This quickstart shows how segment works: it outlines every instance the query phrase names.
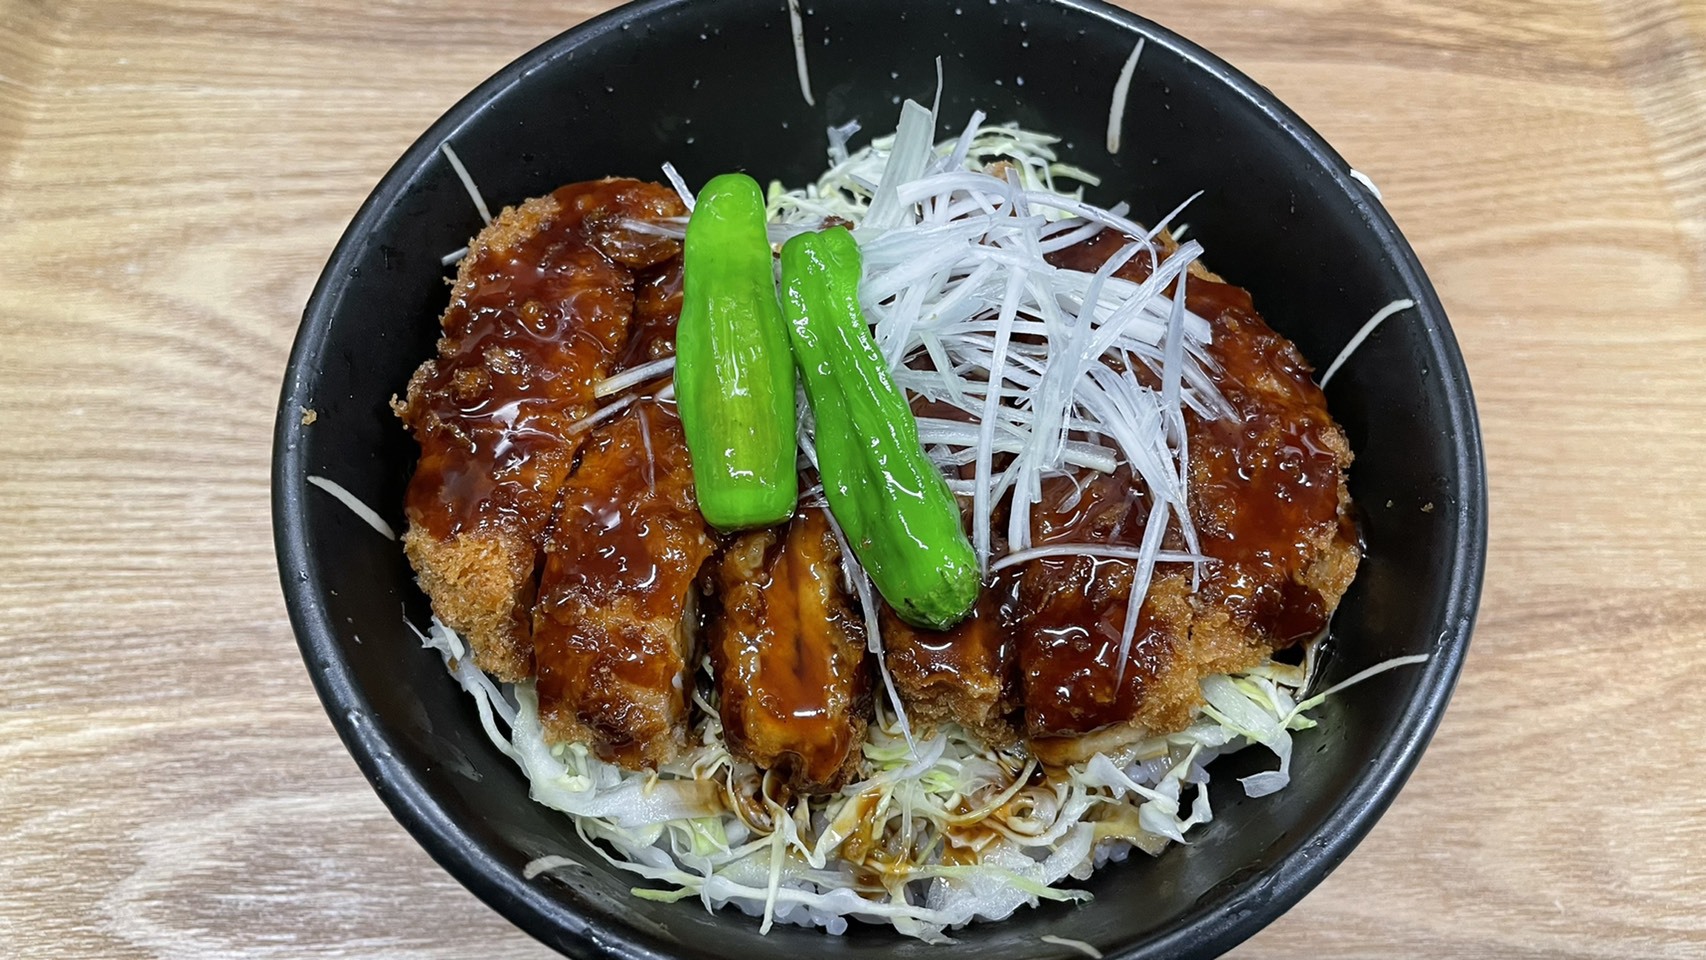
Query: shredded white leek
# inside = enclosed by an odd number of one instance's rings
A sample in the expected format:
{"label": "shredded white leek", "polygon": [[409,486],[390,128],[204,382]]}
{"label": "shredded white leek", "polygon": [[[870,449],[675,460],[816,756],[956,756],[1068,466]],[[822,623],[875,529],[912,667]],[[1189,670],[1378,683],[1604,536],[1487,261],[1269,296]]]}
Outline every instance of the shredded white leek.
{"label": "shredded white leek", "polygon": [[397,536],[393,528],[374,510],[342,486],[324,477],[310,475],[306,477],[307,482],[324,490],[338,500],[353,513],[375,530],[391,540],[396,540]]}
{"label": "shredded white leek", "polygon": [[683,178],[672,163],[666,162],[662,165],[662,170],[687,209],[691,212],[695,207],[696,199]]}
{"label": "shredded white leek", "polygon": [[[533,800],[571,815],[577,832],[603,861],[657,884],[633,892],[654,900],[698,899],[709,909],[728,905],[775,922],[845,931],[850,920],[889,924],[905,935],[944,943],[946,931],[976,920],[998,920],[1042,900],[1085,900],[1089,893],[1057,886],[1068,879],[1086,879],[1094,868],[1129,845],[1153,854],[1213,818],[1207,764],[1217,756],[1260,743],[1281,758],[1280,770],[1244,779],[1252,797],[1285,785],[1293,732],[1314,726],[1306,715],[1327,696],[1384,670],[1427,660],[1426,656],[1399,657],[1365,670],[1309,699],[1298,700],[1304,668],[1270,662],[1238,676],[1209,678],[1202,685],[1210,703],[1185,730],[1132,743],[1115,758],[1100,754],[1040,784],[1031,781],[1035,763],[1016,748],[996,749],[952,724],[909,742],[891,712],[880,708],[867,736],[863,776],[833,796],[797,801],[791,811],[768,799],[762,772],[728,754],[710,692],[715,687],[706,661],[692,693],[699,714],[685,753],[656,771],[630,771],[600,760],[581,745],[546,743],[531,682],[500,686],[473,666],[461,637],[435,619],[422,644],[438,650],[455,679],[474,700],[487,736],[528,775]],[[568,856],[546,855],[527,863],[525,878],[585,864]],[[970,839],[981,845],[968,863],[964,851],[945,860],[945,848]],[[860,867],[847,861],[873,849],[881,850],[881,865]]]}
{"label": "shredded white leek", "polygon": [[811,88],[805,47],[803,23],[799,0],[789,0],[787,3],[799,85],[803,99],[808,106],[815,106],[815,100]]}
{"label": "shredded white leek", "polygon": [[600,398],[620,393],[632,387],[646,382],[673,371],[675,366],[675,357],[670,356],[635,366],[603,380],[594,388],[594,396]]}
{"label": "shredded white leek", "polygon": [[531,880],[543,874],[567,867],[584,867],[580,862],[569,857],[556,855],[548,855],[536,858],[525,865],[523,869],[523,878]]}
{"label": "shredded white leek", "polygon": [[1109,154],[1116,154],[1120,151],[1123,117],[1129,96],[1130,85],[1139,59],[1145,46],[1145,38],[1140,37],[1118,74],[1111,99],[1106,138],[1106,149]]}
{"label": "shredded white leek", "polygon": [[1339,369],[1356,351],[1369,336],[1387,319],[1396,313],[1415,307],[1415,301],[1407,299],[1399,299],[1388,304],[1375,313],[1350,339],[1319,379],[1319,386],[1324,389]]}
{"label": "shredded white leek", "polygon": [[1103,956],[1102,951],[1085,941],[1062,937],[1050,934],[1046,934],[1038,938],[1043,942],[1071,948],[1076,950],[1095,960],[1100,960]]}
{"label": "shredded white leek", "polygon": [[440,146],[440,150],[451,166],[467,192],[483,222],[489,226],[493,219],[487,204],[472,177],[449,142],[445,141]]}
{"label": "shredded white leek", "polygon": [[[959,420],[929,418],[920,435],[938,464],[972,466],[972,479],[949,484],[971,498],[970,535],[982,569],[998,567],[997,543],[1016,553],[1030,547],[1032,506],[1041,500],[1044,482],[1084,467],[1111,472],[1124,464],[1155,496],[1146,545],[1136,556],[1134,606],[1141,603],[1165,534],[1177,530],[1188,545],[1196,540],[1187,504],[1188,452],[1183,428],[1185,408],[1209,420],[1230,413],[1202,362],[1209,336],[1208,322],[1188,311],[1179,288],[1203,247],[1191,241],[1167,250],[1158,238],[1194,195],[1147,229],[1128,218],[1123,207],[1100,209],[1056,181],[1081,176],[1059,164],[1053,138],[1009,126],[988,126],[975,112],[958,138],[932,144],[932,111],[906,100],[896,133],[849,154],[843,138],[830,140],[830,168],[814,185],[791,191],[772,186],[768,206],[781,231],[815,228],[828,216],[852,223],[865,263],[859,298],[897,384],[915,398],[956,408]],[[1056,267],[1047,256],[1111,228],[1130,238],[1114,256],[1091,272]],[[1137,283],[1115,275],[1121,266],[1141,256],[1153,266],[1149,276]],[[1135,615],[1122,636],[1120,670],[1129,651]],[[992,528],[999,503],[1008,505],[1006,531]]]}
{"label": "shredded white leek", "polygon": [[632,395],[627,395],[601,408],[591,414],[573,423],[565,432],[565,436],[574,436],[586,431],[599,424],[614,417],[631,405],[637,398]]}
{"label": "shredded white leek", "polygon": [[825,506],[824,512],[839,548],[844,576],[851,584],[860,604],[864,619],[868,649],[876,656],[879,675],[883,682],[886,696],[895,716],[897,726],[910,748],[917,750],[909,719],[886,662],[886,651],[882,640],[878,610],[871,581],[852,552],[844,533],[833,515]]}
{"label": "shredded white leek", "polygon": [[1362,184],[1378,200],[1384,200],[1381,192],[1372,179],[1362,172],[1353,168],[1348,171],[1350,176]]}
{"label": "shredded white leek", "polygon": [[[1111,559],[1134,560],[1142,558],[1145,552],[1141,547],[1137,548],[1087,542],[1083,543],[1055,543],[1006,554],[990,568],[994,571],[1040,559],[1063,557],[1087,557],[1097,559]],[[1157,550],[1151,559],[1156,563],[1199,563],[1208,558],[1199,554]]]}

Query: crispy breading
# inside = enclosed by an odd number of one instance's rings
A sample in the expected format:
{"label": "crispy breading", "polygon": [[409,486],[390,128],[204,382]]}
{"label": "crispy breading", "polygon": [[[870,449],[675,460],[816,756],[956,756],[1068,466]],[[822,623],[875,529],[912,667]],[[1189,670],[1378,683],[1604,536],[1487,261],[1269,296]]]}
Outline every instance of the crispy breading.
{"label": "crispy breading", "polygon": [[392,404],[422,447],[406,500],[405,550],[438,617],[468,637],[477,665],[503,680],[524,680],[531,672],[530,610],[535,593],[540,546],[562,483],[582,440],[574,425],[595,408],[594,386],[611,371],[627,341],[634,304],[635,272],[679,256],[679,243],[628,229],[627,220],[678,216],[684,211],[673,190],[631,179],[578,183],[506,210],[473,240],[458,270],[437,351],[411,378],[405,399]]}
{"label": "crispy breading", "polygon": [[[632,767],[657,766],[680,752],[689,726],[700,587],[725,739],[732,753],[781,775],[797,793],[832,791],[857,773],[871,705],[871,670],[858,608],[841,584],[841,557],[824,511],[808,507],[787,525],[732,537],[721,552],[697,510],[685,441],[672,407],[648,400],[588,431],[597,383],[616,370],[670,353],[680,301],[680,243],[626,225],[685,213],[673,191],[655,184],[610,180],[574,185],[507,210],[475,239],[457,274],[437,357],[418,369],[396,410],[422,443],[422,458],[409,490],[404,546],[438,615],[469,638],[478,664],[504,681],[536,677],[547,738],[587,743],[600,757]],[[1361,560],[1343,474],[1352,455],[1297,349],[1263,323],[1244,291],[1193,264],[1186,301],[1214,330],[1206,364],[1237,417],[1209,422],[1187,411],[1191,516],[1205,557],[1199,585],[1186,565],[1158,565],[1140,605],[1127,652],[1120,653],[1135,565],[1080,555],[1037,560],[1007,572],[983,594],[973,618],[945,633],[917,630],[881,611],[890,674],[916,725],[956,722],[1000,746],[1022,736],[1045,764],[1064,764],[1187,724],[1200,703],[1203,677],[1245,670],[1319,630],[1344,593]],[[1140,544],[1150,508],[1143,486],[1124,468],[1113,474],[1049,478],[1032,513],[1033,543]],[[1111,231],[1050,257],[1059,265],[1092,270],[1125,241]],[[1153,265],[1140,255],[1118,273],[1138,281]],[[1186,547],[1172,530],[1165,546]]]}

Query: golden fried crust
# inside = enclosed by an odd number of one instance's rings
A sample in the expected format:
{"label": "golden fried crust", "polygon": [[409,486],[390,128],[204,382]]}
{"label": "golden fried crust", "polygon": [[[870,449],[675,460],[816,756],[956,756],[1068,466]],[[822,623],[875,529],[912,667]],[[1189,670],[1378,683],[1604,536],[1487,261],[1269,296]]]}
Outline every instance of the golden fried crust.
{"label": "golden fried crust", "polygon": [[407,553],[438,616],[469,639],[477,665],[505,681],[521,681],[531,674],[530,612],[539,570],[539,550],[560,488],[582,440],[573,426],[595,408],[594,386],[611,372],[627,342],[635,301],[635,272],[679,256],[679,243],[628,229],[629,219],[655,219],[685,212],[672,190],[630,179],[578,183],[506,210],[473,240],[459,268],[435,358],[421,365],[409,382],[406,398],[392,405],[420,442],[421,456],[405,500]]}
{"label": "golden fried crust", "polygon": [[518,638],[528,636],[527,624],[515,621],[532,607],[534,552],[531,542],[496,531],[474,533],[451,540],[441,540],[412,525],[403,536],[404,550],[417,575],[421,588],[433,601],[433,609],[438,618],[470,640],[475,666],[507,682],[525,678],[531,674],[531,650],[519,646]]}
{"label": "golden fried crust", "polygon": [[[1033,732],[1029,742],[1037,759],[1054,767],[1085,761],[1096,753],[1111,753],[1130,742],[1156,733],[1184,728],[1201,700],[1198,680],[1207,675],[1249,668],[1267,657],[1266,651],[1249,643],[1241,632],[1202,631],[1203,623],[1193,608],[1189,575],[1163,570],[1151,581],[1122,679],[1118,673],[1117,652],[1123,619],[1104,619],[1081,635],[1056,636],[1054,643],[1027,643],[1023,662],[1028,682],[1056,685],[1049,703],[1057,707],[1069,703],[1081,715],[1091,703],[1109,710],[1101,716],[1121,718],[1102,725],[1088,724],[1085,734]],[[1130,589],[1130,565],[1119,565],[1125,569],[1103,573],[1110,599],[1122,610]],[[1087,655],[1071,648],[1074,642],[1092,652]],[[1042,716],[1032,730],[1045,729]]]}
{"label": "golden fried crust", "polygon": [[785,777],[796,792],[829,793],[858,774],[870,708],[869,673],[863,625],[843,587],[839,549],[824,511],[806,508],[784,528],[746,533],[731,543],[716,566],[713,577],[716,611],[709,626],[709,640],[726,743],[732,753]]}
{"label": "golden fried crust", "polygon": [[[418,368],[396,410],[423,447],[406,505],[405,549],[439,617],[469,638],[477,665],[505,681],[536,677],[547,739],[587,743],[600,757],[632,767],[657,767],[684,748],[694,661],[696,578],[711,592],[707,638],[729,750],[784,777],[798,793],[832,791],[858,772],[872,698],[863,624],[841,584],[839,551],[822,510],[806,510],[784,527],[736,537],[719,557],[695,502],[684,440],[673,409],[649,401],[589,431],[579,423],[596,408],[595,385],[615,370],[669,353],[680,294],[679,243],[625,226],[685,213],[673,192],[654,184],[612,179],[573,185],[507,210],[474,240],[458,271],[436,358]],[[1348,588],[1360,558],[1343,475],[1352,455],[1297,349],[1266,326],[1243,291],[1194,264],[1187,280],[1187,303],[1214,328],[1209,364],[1237,418],[1210,422],[1188,413],[1192,517],[1207,561],[1194,591],[1189,567],[1162,565],[1152,574],[1127,651],[1120,652],[1134,564],[1079,556],[1032,561],[985,594],[971,620],[941,634],[911,628],[883,610],[889,669],[915,724],[956,722],[998,745],[1014,741],[1016,712],[1023,707],[1022,734],[1044,764],[1067,764],[1188,723],[1200,704],[1203,677],[1246,670],[1319,629]],[[1148,498],[1128,473],[1048,482],[1033,515],[1033,542],[1138,544],[1148,515]],[[1051,258],[1059,265],[1091,270],[1124,241],[1110,232]],[[1119,272],[1139,281],[1152,265],[1140,255]]]}

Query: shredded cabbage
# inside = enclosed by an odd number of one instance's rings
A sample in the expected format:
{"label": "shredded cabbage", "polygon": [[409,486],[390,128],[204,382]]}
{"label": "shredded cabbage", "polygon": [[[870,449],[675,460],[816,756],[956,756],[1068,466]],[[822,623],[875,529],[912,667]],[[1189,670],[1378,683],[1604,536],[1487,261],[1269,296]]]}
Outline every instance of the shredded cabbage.
{"label": "shredded cabbage", "polygon": [[[1153,855],[1213,818],[1207,764],[1215,757],[1258,743],[1277,754],[1280,769],[1244,779],[1245,793],[1256,797],[1285,785],[1293,731],[1314,726],[1304,714],[1331,693],[1383,670],[1428,659],[1423,656],[1390,660],[1300,703],[1305,669],[1272,661],[1241,675],[1210,677],[1202,683],[1208,703],[1186,730],[1133,743],[1112,757],[1100,754],[1042,785],[1031,783],[1035,762],[1020,748],[993,749],[957,726],[947,726],[909,746],[890,709],[881,708],[865,745],[865,776],[831,797],[795,801],[791,810],[772,798],[763,772],[727,753],[716,710],[696,691],[700,716],[685,753],[657,772],[629,770],[600,760],[578,744],[546,744],[531,682],[500,686],[473,666],[462,638],[435,618],[422,644],[439,651],[453,677],[472,697],[491,742],[527,773],[533,800],[572,815],[577,832],[605,862],[660,886],[634,887],[634,895],[655,900],[697,899],[709,910],[729,905],[770,922],[822,927],[839,935],[851,920],[882,923],[929,942],[947,941],[947,931],[977,920],[999,920],[1043,900],[1086,900],[1088,892],[1058,886],[1135,847]],[[527,865],[530,878],[581,862],[549,855]],[[698,676],[700,691],[713,689],[708,661]]]}

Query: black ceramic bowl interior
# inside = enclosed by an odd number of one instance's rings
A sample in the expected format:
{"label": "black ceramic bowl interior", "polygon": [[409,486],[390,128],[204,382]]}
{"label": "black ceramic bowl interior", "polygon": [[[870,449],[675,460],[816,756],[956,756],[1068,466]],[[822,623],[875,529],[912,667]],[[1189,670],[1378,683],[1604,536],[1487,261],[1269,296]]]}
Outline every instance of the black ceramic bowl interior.
{"label": "black ceramic bowl interior", "polygon": [[[273,483],[276,537],[285,595],[311,676],[343,740],[395,816],[459,881],[535,937],[576,957],[796,958],[804,955],[989,960],[1078,954],[1038,939],[1048,933],[1084,940],[1117,957],[1208,956],[1229,948],[1286,910],[1348,854],[1393,799],[1438,723],[1465,652],[1478,595],[1485,547],[1484,477],[1469,383],[1447,321],[1416,257],[1382,208],[1333,150],[1267,91],[1191,42],[1139,17],[1091,1],[985,0],[920,4],[897,0],[804,0],[813,107],[800,95],[785,0],[645,0],[575,27],[511,64],[454,107],[406,152],[369,198],[336,248],[307,307],[285,381],[277,426]],[[1246,800],[1235,779],[1272,763],[1260,749],[1216,762],[1215,818],[1187,844],[1100,871],[1086,886],[1096,898],[1083,906],[1050,904],[956,932],[952,946],[929,946],[862,924],[842,938],[781,926],[763,938],[744,915],[632,898],[635,881],[584,849],[565,816],[530,801],[524,777],[487,742],[471,702],[403,623],[425,624],[429,612],[400,550],[304,477],[322,474],[347,488],[401,529],[401,500],[417,451],[386,403],[432,351],[447,293],[441,256],[464,245],[481,223],[438,145],[450,141],[495,209],[573,181],[615,174],[655,178],[669,160],[694,184],[732,168],[801,185],[825,166],[825,127],[858,118],[868,136],[893,130],[900,99],[933,96],[938,56],[943,61],[942,136],[956,134],[973,108],[1063,136],[1066,158],[1103,175],[1093,201],[1130,201],[1136,218],[1153,220],[1196,191],[1206,191],[1185,216],[1215,270],[1250,290],[1264,316],[1322,368],[1375,310],[1400,297],[1419,305],[1385,324],[1331,383],[1327,395],[1357,454],[1350,484],[1361,509],[1367,557],[1335,620],[1327,682],[1399,654],[1430,653],[1429,663],[1384,674],[1336,697],[1318,711],[1319,727],[1298,735],[1292,785],[1277,796]],[[1115,78],[1139,36],[1147,40],[1125,107],[1123,149],[1110,156],[1103,142]],[[588,868],[527,881],[522,866],[542,854],[568,854]]]}

